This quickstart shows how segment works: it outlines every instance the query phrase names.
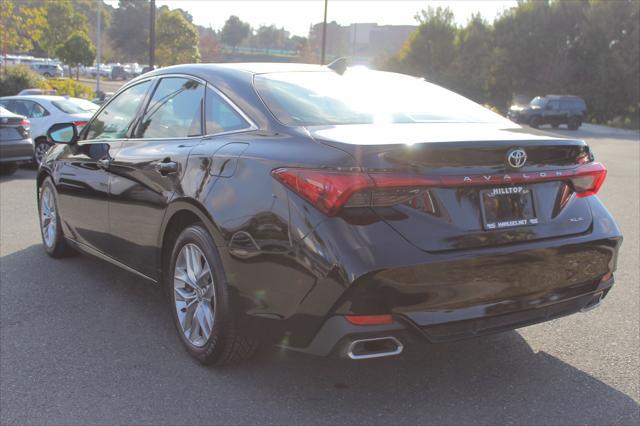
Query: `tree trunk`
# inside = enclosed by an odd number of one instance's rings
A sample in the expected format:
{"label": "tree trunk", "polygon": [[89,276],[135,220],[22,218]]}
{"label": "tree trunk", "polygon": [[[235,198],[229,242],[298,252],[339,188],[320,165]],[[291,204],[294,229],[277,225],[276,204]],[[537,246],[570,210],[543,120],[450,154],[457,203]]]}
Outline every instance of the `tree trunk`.
{"label": "tree trunk", "polygon": [[77,64],[76,67],[76,81],[80,80],[79,79],[79,64]]}

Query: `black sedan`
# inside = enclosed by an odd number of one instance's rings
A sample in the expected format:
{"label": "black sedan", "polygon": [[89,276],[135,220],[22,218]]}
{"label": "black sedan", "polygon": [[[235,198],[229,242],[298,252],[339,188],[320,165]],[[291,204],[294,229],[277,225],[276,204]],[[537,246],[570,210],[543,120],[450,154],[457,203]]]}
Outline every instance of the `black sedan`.
{"label": "black sedan", "polygon": [[30,121],[25,117],[14,113],[0,106],[0,174],[7,175],[14,173],[17,169],[18,165],[22,163],[28,163],[32,161],[34,154],[34,145],[30,135]]}
{"label": "black sedan", "polygon": [[534,136],[511,122],[454,93],[417,78],[363,69],[291,64],[178,65],[150,72],[128,83],[107,102],[79,135],[73,124],[58,124],[49,129],[49,138],[56,143],[37,174],[38,201],[44,247],[55,258],[76,249],[96,256],[166,288],[179,338],[190,353],[201,362],[220,365],[249,358],[261,342],[319,355],[338,354],[358,359],[399,354],[414,339],[442,342],[511,329],[596,307],[611,289],[621,235],[615,222],[596,195],[607,173],[583,141]]}

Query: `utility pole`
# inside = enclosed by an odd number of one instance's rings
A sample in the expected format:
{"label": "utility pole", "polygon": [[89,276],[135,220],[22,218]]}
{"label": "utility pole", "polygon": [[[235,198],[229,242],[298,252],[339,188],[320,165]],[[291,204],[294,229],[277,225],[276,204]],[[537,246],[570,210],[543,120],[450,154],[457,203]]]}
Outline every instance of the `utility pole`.
{"label": "utility pole", "polygon": [[96,2],[97,6],[97,23],[96,46],[96,72],[97,70],[96,79],[96,94],[98,95],[100,91],[100,84],[101,76],[100,72],[101,52],[101,11],[100,2]]}
{"label": "utility pole", "polygon": [[328,0],[325,0],[324,5],[324,16],[323,25],[322,40],[321,61],[321,65],[325,64],[326,39],[327,25],[327,8]]}
{"label": "utility pole", "polygon": [[150,33],[149,38],[150,36],[149,51],[149,67],[154,68],[155,56],[155,21],[156,7],[155,0],[151,0],[150,9]]}

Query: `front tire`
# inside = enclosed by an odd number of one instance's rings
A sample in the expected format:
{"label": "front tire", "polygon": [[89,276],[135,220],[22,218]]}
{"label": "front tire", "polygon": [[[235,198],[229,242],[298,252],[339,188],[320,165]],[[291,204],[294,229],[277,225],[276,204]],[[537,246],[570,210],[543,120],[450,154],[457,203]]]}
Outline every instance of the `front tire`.
{"label": "front tire", "polygon": [[530,119],[529,123],[530,127],[537,129],[538,129],[541,123],[541,121],[540,117],[536,116],[534,116]]}
{"label": "front tire", "polygon": [[62,233],[61,224],[57,206],[57,195],[54,184],[50,177],[47,177],[40,188],[38,205],[39,211],[41,235],[47,254],[55,258],[64,257],[74,252],[68,245]]}
{"label": "front tire", "polygon": [[577,130],[580,126],[581,123],[579,118],[577,117],[570,117],[568,121],[568,129],[571,130]]}
{"label": "front tire", "polygon": [[170,266],[165,276],[165,284],[168,291],[173,320],[182,343],[188,352],[202,364],[223,365],[236,363],[249,359],[257,350],[257,342],[240,332],[237,326],[226,278],[218,252],[211,237],[203,225],[199,223],[188,227],[179,235],[174,245],[170,260]]}

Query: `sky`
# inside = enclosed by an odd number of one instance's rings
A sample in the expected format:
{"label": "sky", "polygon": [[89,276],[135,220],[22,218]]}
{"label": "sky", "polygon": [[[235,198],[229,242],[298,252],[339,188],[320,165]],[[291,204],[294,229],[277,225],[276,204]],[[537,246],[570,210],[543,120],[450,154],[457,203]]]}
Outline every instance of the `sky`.
{"label": "sky", "polygon": [[[157,6],[167,5],[172,9],[180,7],[192,14],[195,24],[219,30],[230,15],[235,15],[255,28],[261,25],[274,25],[285,28],[293,35],[307,36],[311,24],[322,22],[324,10],[324,0],[287,0],[281,1],[259,0],[156,0]],[[504,10],[517,5],[517,0],[452,0],[448,1],[364,0],[328,0],[328,22],[335,21],[342,25],[370,22],[379,24],[416,25],[415,15],[418,11],[430,7],[448,7],[454,12],[457,24],[465,24],[472,14],[479,12],[490,22]],[[108,0],[107,3],[117,7],[118,0]]]}

